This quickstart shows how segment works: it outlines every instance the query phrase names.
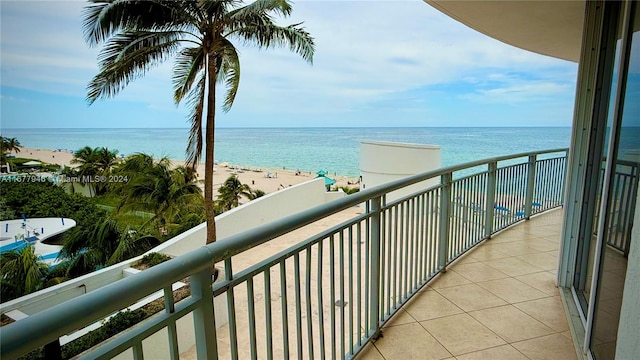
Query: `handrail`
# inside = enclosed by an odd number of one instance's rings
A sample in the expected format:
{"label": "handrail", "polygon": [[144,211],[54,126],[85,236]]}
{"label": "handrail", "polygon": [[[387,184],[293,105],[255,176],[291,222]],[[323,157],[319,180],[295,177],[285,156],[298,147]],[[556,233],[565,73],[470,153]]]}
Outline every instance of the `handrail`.
{"label": "handrail", "polygon": [[393,191],[427,180],[441,176],[445,174],[494,162],[526,157],[535,154],[544,154],[566,152],[567,148],[527,152],[511,155],[495,157],[442,168],[410,176],[366,189],[350,195],[316,207],[307,211],[296,214],[226,238],[213,244],[208,245],[215,254],[213,258],[213,262],[218,262],[226,258],[240,253],[268,241],[309,224],[320,218],[325,217]]}
{"label": "handrail", "polygon": [[[62,335],[83,327],[132,304],[133,302],[188,276],[201,275],[215,263],[219,262],[328,216],[357,205],[382,198],[389,193],[426,180],[446,176],[458,171],[483,165],[495,164],[501,161],[527,157],[531,160],[539,155],[566,152],[567,148],[538,151],[534,151],[485,159],[447,167],[415,175],[364,190],[354,194],[220,240],[213,244],[207,245],[149,269],[73,299],[0,328],[0,353],[2,358],[12,358],[28,352],[38,347],[56,340]],[[222,293],[231,284],[227,279],[216,285],[216,293]],[[203,304],[211,300],[211,292],[208,299],[203,297]],[[387,210],[378,208],[373,210],[379,212]],[[496,231],[495,227],[486,237]]]}

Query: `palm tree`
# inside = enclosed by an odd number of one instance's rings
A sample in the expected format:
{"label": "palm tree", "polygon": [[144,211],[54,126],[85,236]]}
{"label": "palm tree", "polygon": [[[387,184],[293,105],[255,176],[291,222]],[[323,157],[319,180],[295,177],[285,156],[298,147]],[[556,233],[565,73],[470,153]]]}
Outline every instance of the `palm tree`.
{"label": "palm tree", "polygon": [[105,147],[95,148],[94,150],[96,154],[96,162],[99,168],[107,172],[113,168],[118,162],[117,153],[118,155],[118,150],[110,150]]}
{"label": "palm tree", "polygon": [[222,211],[226,211],[238,206],[239,206],[239,200],[244,197],[252,200],[253,194],[250,187],[246,184],[242,184],[238,178],[234,175],[231,175],[218,190],[218,204]]}
{"label": "palm tree", "polygon": [[[117,150],[110,150],[104,147],[99,147],[93,148],[86,146],[74,152],[74,157],[71,161],[72,164],[78,164],[77,172],[83,183],[87,184],[95,190],[95,195],[103,194],[106,191],[107,185],[106,177],[117,163]],[[96,176],[104,176],[105,181],[97,181]]]}
{"label": "palm tree", "polygon": [[0,254],[0,284],[2,302],[10,300],[36,291],[42,288],[48,271],[48,267],[35,253],[35,248],[32,246],[27,246],[19,250],[6,252]]}
{"label": "palm tree", "polygon": [[91,272],[106,265],[107,261],[111,256],[117,246],[118,241],[123,235],[121,229],[113,219],[106,217],[99,222],[89,226],[75,227],[66,232],[64,238],[63,246],[59,254],[59,259],[67,259],[65,276],[72,278]]}
{"label": "palm tree", "polygon": [[162,242],[154,236],[148,235],[141,235],[135,231],[125,230],[124,234],[119,240],[117,245],[107,262],[108,265],[112,265],[133,257],[137,256],[155,247]]}
{"label": "palm tree", "polygon": [[254,189],[250,191],[252,192],[251,193],[249,197],[250,200],[254,200],[263,196],[267,194],[262,190],[258,189]]}
{"label": "palm tree", "polygon": [[66,233],[64,243],[59,255],[59,259],[68,259],[65,263],[61,265],[65,269],[64,274],[57,274],[57,276],[74,277],[94,271],[102,267],[114,264],[143,253],[158,245],[160,242],[157,238],[127,227],[123,228],[112,218],[108,217],[88,229],[73,228]]}
{"label": "palm tree", "polygon": [[0,136],[0,141],[2,149],[2,153],[12,152],[10,151],[20,152],[21,145],[19,141],[15,138],[7,138]]}
{"label": "palm tree", "polygon": [[234,0],[130,1],[92,0],[92,4],[85,9],[83,26],[87,43],[92,46],[104,44],[99,56],[99,72],[88,85],[88,102],[93,103],[96,99],[113,97],[131,81],[142,76],[151,68],[175,55],[176,59],[173,72],[174,100],[178,105],[185,97],[192,111],[189,117],[191,127],[187,150],[187,162],[193,168],[199,162],[203,148],[203,115],[206,109],[206,120],[204,126],[205,174],[205,209],[207,224],[207,244],[216,240],[213,182],[216,85],[219,81],[225,84],[226,92],[222,109],[226,111],[230,110],[238,89],[240,77],[240,65],[238,53],[232,40],[262,48],[277,46],[287,46],[311,64],[314,51],[313,38],[298,24],[281,27],[275,24],[273,15],[290,16],[292,9],[289,0],[258,0],[245,6],[239,6],[241,2]]}
{"label": "palm tree", "polygon": [[7,138],[0,136],[0,164],[6,164],[7,172],[10,172],[10,168],[9,163],[7,158],[7,154],[12,151],[20,152],[21,143],[15,138]]}
{"label": "palm tree", "polygon": [[201,189],[196,185],[196,174],[192,169],[183,167],[172,169],[170,161],[167,157],[155,161],[147,154],[136,154],[131,156],[118,169],[116,173],[127,177],[129,181],[121,184],[120,191],[125,195],[120,210],[135,210],[152,211],[156,215],[151,220],[157,219],[162,227],[172,222],[176,215],[182,211],[197,211],[197,207],[203,202]]}

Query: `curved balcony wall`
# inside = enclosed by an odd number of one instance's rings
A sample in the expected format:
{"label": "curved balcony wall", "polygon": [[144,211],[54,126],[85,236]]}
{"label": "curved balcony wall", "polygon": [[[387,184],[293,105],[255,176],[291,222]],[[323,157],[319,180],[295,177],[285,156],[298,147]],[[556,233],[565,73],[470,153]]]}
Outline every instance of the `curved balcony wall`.
{"label": "curved balcony wall", "polygon": [[[193,317],[192,330],[198,359],[225,355],[241,358],[262,355],[281,357],[285,354],[298,358],[317,357],[352,357],[359,353],[367,343],[378,336],[381,328],[413,295],[457,258],[496,232],[540,212],[562,206],[566,148],[501,157],[430,171],[364,190],[360,192],[223,239],[79,297],[27,317],[2,328],[0,352],[3,358],[17,357],[120,310],[159,290],[169,293],[172,284],[186,277],[190,279],[191,296],[175,304],[169,298],[163,311],[83,354],[87,358],[139,357],[144,354],[156,356],[157,339],[166,345],[166,357],[176,357],[187,349],[178,345],[177,322],[186,316]],[[275,244],[273,240],[311,224],[319,225],[322,230],[310,236],[300,238],[295,245],[238,270],[239,257],[248,250]],[[366,202],[366,210],[337,225],[321,227],[325,219],[339,212],[352,211],[354,206]],[[437,183],[392,201],[385,198],[389,193],[431,179],[438,179]],[[228,325],[217,330],[213,297],[222,298],[226,307]],[[211,286],[211,265],[218,262],[224,263],[224,279]],[[468,176],[465,170],[472,167],[485,169]]]}

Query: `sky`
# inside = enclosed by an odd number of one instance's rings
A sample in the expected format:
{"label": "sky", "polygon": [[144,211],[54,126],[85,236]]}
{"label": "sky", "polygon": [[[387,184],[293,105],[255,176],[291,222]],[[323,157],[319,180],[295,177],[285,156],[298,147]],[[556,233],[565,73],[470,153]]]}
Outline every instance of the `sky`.
{"label": "sky", "polygon": [[[296,127],[551,126],[571,126],[577,69],[577,64],[521,50],[483,35],[448,17],[421,1],[295,1],[292,17],[277,20],[279,26],[302,22],[314,39],[317,46],[312,66],[287,49],[280,48],[261,50],[235,42],[240,52],[241,70],[240,88],[232,109],[226,114],[218,108],[216,120],[217,127]],[[0,1],[0,128],[173,128],[188,127],[186,106],[173,104],[171,79],[172,58],[131,84],[114,98],[98,100],[90,106],[86,100],[86,86],[98,70],[97,59],[100,48],[92,48],[85,43],[81,29],[83,1]]]}

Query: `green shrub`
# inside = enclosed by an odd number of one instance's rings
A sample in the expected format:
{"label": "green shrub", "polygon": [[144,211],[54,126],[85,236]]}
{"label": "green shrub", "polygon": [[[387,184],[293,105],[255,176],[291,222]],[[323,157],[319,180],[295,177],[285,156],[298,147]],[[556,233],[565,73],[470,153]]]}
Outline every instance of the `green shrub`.
{"label": "green shrub", "polygon": [[104,211],[98,209],[90,199],[78,194],[68,194],[61,188],[49,181],[44,182],[6,182],[2,183],[2,196],[5,201],[6,207],[10,209],[17,215],[25,214],[26,218],[49,217],[65,217],[74,219],[79,226],[96,224],[98,220],[104,216]]}
{"label": "green shrub", "polygon": [[15,166],[21,166],[25,163],[31,161],[38,161],[38,160],[27,158],[15,157],[17,158],[14,158],[10,159],[10,163]]}
{"label": "green shrub", "polygon": [[144,267],[149,268],[169,260],[171,259],[171,257],[167,255],[160,253],[154,253],[156,252],[145,255],[138,263]]}
{"label": "green shrub", "polygon": [[359,188],[358,187],[354,187],[340,186],[339,189],[343,190],[344,193],[348,195],[353,194],[359,192]]}
{"label": "green shrub", "polygon": [[92,331],[78,339],[62,346],[62,354],[64,359],[70,358],[96,345],[144,320],[146,315],[144,311],[140,309],[135,310],[126,310],[119,313],[114,316],[101,326],[99,329]]}
{"label": "green shrub", "polygon": [[51,172],[57,172],[61,170],[61,166],[56,164],[43,164],[43,166],[41,168],[42,171]]}
{"label": "green shrub", "polygon": [[[147,315],[144,310],[139,309],[135,310],[127,310],[120,312],[107,321],[99,328],[90,332],[83,336],[73,341],[62,346],[62,359],[68,359],[89,349],[98,344],[144,320]],[[43,348],[39,348],[18,359],[24,360],[45,359]]]}

